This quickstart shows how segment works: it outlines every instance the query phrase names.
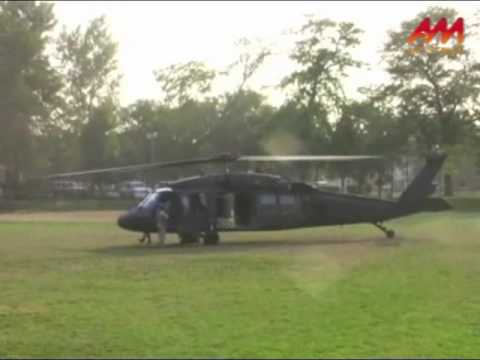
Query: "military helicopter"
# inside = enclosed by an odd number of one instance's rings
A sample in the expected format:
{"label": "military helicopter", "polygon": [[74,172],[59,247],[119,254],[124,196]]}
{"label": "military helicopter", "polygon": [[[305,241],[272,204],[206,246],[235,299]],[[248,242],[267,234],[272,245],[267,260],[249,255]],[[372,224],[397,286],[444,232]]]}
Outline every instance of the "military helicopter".
{"label": "military helicopter", "polygon": [[[394,231],[383,226],[384,221],[425,211],[443,211],[452,208],[444,199],[428,197],[435,191],[433,180],[445,161],[446,155],[442,153],[434,153],[427,157],[425,165],[397,201],[375,199],[354,195],[322,191],[302,182],[292,181],[279,175],[249,172],[232,173],[227,167],[225,172],[179,179],[147,195],[140,203],[118,218],[118,224],[122,229],[145,234],[157,232],[155,220],[156,212],[160,206],[168,211],[167,233],[178,233],[181,244],[196,243],[203,239],[203,245],[215,245],[219,243],[219,232],[236,231],[262,231],[349,224],[369,223],[382,230],[389,239],[395,236]],[[358,161],[382,158],[377,156],[316,156],[312,155],[288,156],[244,156],[228,154],[222,154],[217,156],[169,162],[154,163],[49,175],[47,179],[81,176],[103,173],[116,173],[212,163],[223,163],[271,161],[277,162],[306,161]]]}

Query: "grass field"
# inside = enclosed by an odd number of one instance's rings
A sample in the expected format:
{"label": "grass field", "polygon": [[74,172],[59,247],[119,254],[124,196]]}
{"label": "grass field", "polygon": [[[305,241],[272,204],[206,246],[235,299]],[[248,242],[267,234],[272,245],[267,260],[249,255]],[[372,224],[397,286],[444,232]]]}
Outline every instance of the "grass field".
{"label": "grass field", "polygon": [[225,234],[219,247],[177,246],[175,237],[169,238],[167,248],[141,248],[136,241],[136,235],[122,231],[115,226],[115,211],[60,213],[0,215],[0,357],[237,357],[297,357],[307,358],[330,357],[480,357],[480,212],[472,211],[417,215],[388,223],[397,231],[398,239],[388,242],[378,230],[368,225],[323,228],[269,233]]}

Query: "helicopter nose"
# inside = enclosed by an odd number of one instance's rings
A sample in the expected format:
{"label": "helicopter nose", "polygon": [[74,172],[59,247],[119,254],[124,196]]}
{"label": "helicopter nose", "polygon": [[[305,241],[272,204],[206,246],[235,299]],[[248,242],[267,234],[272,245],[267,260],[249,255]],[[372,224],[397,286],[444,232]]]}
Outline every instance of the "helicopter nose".
{"label": "helicopter nose", "polygon": [[124,229],[127,230],[131,229],[132,224],[131,223],[130,219],[129,214],[123,214],[118,218],[117,223],[119,227]]}
{"label": "helicopter nose", "polygon": [[148,232],[152,225],[151,217],[144,213],[140,212],[136,209],[133,209],[122,215],[117,219],[117,223],[120,228],[131,231],[137,232],[139,231],[144,232]]}

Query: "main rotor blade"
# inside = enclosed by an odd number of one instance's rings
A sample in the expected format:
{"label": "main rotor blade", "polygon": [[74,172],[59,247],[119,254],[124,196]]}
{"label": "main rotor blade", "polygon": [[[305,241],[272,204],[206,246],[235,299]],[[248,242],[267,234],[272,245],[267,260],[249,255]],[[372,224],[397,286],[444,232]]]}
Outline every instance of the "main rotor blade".
{"label": "main rotor blade", "polygon": [[97,169],[78,171],[74,172],[53,174],[41,177],[43,179],[50,179],[57,178],[81,176],[106,173],[118,173],[135,171],[146,170],[156,168],[166,168],[171,167],[191,165],[208,163],[229,162],[235,161],[238,157],[228,154],[223,154],[211,157],[167,162],[160,162],[144,164],[132,165],[128,166]]}
{"label": "main rotor blade", "polygon": [[156,168],[167,168],[171,167],[192,165],[210,163],[222,163],[240,161],[328,161],[332,162],[339,161],[352,161],[372,159],[380,159],[383,157],[377,156],[359,155],[355,156],[343,155],[327,155],[323,156],[311,155],[298,155],[276,156],[238,156],[227,153],[205,158],[200,158],[167,162],[161,162],[142,164],[108,168],[87,170],[64,173],[53,174],[45,176],[37,177],[41,179],[49,179],[70,177],[109,173],[119,173],[146,170]]}
{"label": "main rotor blade", "polygon": [[322,161],[327,162],[350,161],[354,161],[374,159],[382,159],[382,156],[364,155],[300,155],[281,155],[275,156],[242,156],[237,159],[237,161],[302,161]]}

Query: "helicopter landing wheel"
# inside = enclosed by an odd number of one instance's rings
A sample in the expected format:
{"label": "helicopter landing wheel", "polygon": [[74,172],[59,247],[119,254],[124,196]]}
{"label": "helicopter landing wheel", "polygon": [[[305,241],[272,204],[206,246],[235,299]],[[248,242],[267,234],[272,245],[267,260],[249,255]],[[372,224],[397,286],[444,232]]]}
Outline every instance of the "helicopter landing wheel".
{"label": "helicopter landing wheel", "polygon": [[395,237],[395,232],[392,230],[385,227],[378,223],[374,223],[374,225],[378,228],[383,232],[384,232],[387,238],[391,239]]}
{"label": "helicopter landing wheel", "polygon": [[218,245],[219,241],[219,237],[218,233],[206,233],[204,237],[204,245]]}
{"label": "helicopter landing wheel", "polygon": [[179,234],[180,242],[181,245],[192,244],[196,243],[199,241],[199,237],[197,235],[193,234]]}

